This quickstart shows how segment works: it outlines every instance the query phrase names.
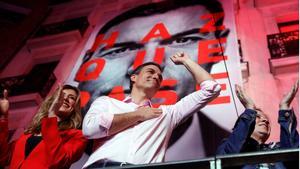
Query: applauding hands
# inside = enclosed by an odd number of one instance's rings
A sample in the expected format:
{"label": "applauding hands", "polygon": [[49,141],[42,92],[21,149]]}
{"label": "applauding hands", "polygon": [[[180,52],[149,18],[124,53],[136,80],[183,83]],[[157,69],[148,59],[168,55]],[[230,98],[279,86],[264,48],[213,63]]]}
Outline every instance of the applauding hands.
{"label": "applauding hands", "polygon": [[[280,102],[279,106],[280,110],[285,110],[290,109],[290,105],[294,98],[298,90],[299,85],[299,81],[298,79],[292,87],[290,91],[286,94],[285,95]],[[255,109],[256,107],[254,101],[250,98],[242,87],[238,85],[235,85],[236,93],[236,94],[240,101],[244,106],[247,109]]]}
{"label": "applauding hands", "polygon": [[235,87],[236,91],[236,95],[237,95],[241,103],[243,104],[246,109],[251,109],[255,110],[256,107],[254,101],[250,98],[242,87],[236,84]]}
{"label": "applauding hands", "polygon": [[299,84],[299,80],[297,80],[291,89],[282,99],[279,105],[281,111],[282,110],[286,110],[290,108],[290,105],[296,94],[298,90]]}
{"label": "applauding hands", "polygon": [[8,92],[5,88],[3,91],[3,98],[0,98],[0,118],[7,118],[8,114],[9,105],[8,96]]}

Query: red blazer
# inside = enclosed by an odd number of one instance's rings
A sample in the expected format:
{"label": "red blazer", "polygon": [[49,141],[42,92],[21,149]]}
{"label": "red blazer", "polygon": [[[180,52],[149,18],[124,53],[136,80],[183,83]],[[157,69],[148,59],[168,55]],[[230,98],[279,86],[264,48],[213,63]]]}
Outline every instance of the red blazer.
{"label": "red blazer", "polygon": [[9,157],[9,147],[10,147],[8,143],[8,123],[7,119],[1,119],[0,122],[0,168],[5,166],[7,164],[7,160]]}
{"label": "red blazer", "polygon": [[79,160],[83,153],[86,145],[87,141],[82,134],[81,130],[72,129],[61,131],[58,130],[57,119],[55,118],[44,118],[42,121],[41,130],[42,136],[42,140],[32,151],[25,159],[25,147],[27,139],[32,135],[30,134],[23,134],[16,142],[13,150],[12,157],[10,165],[10,169],[60,169],[69,168],[73,162]]}

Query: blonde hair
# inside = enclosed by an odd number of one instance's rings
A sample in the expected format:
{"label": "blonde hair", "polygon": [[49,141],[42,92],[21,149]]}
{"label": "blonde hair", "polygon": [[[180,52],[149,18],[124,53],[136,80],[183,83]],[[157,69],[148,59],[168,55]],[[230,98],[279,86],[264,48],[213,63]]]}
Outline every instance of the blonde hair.
{"label": "blonde hair", "polygon": [[[23,132],[26,134],[39,134],[41,131],[41,120],[46,117],[48,117],[49,109],[53,102],[55,98],[58,94],[59,88],[57,88],[54,93],[46,98],[42,103],[37,113],[36,113],[27,129]],[[59,130],[63,130],[77,128],[77,129],[81,127],[82,118],[81,114],[80,101],[80,90],[76,87],[69,85],[64,85],[61,90],[67,89],[71,89],[75,91],[77,95],[77,97],[73,111],[69,118],[64,119],[64,120],[59,122],[58,125]]]}

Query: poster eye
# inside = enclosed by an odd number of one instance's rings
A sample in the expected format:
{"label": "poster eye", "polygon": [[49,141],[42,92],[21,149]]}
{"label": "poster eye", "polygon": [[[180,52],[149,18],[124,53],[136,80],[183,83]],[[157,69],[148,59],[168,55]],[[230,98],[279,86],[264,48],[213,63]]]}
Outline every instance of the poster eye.
{"label": "poster eye", "polygon": [[203,38],[197,37],[179,37],[177,38],[173,38],[175,39],[168,40],[164,42],[162,42],[162,45],[166,45],[172,47],[183,46],[193,44],[196,42],[197,42]]}

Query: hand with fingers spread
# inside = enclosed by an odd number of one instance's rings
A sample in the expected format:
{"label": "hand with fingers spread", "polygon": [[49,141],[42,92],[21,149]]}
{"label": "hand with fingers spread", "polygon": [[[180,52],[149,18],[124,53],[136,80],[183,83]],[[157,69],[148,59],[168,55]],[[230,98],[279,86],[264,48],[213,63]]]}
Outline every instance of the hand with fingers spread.
{"label": "hand with fingers spread", "polygon": [[172,56],[169,58],[176,64],[184,64],[185,61],[191,58],[185,53],[183,52],[178,52],[176,53]]}
{"label": "hand with fingers spread", "polygon": [[290,109],[290,105],[294,98],[298,90],[299,84],[299,80],[297,80],[289,92],[286,94],[285,95],[282,99],[279,105],[280,109],[281,110],[285,110]]}
{"label": "hand with fingers spread", "polygon": [[162,109],[147,107],[141,107],[139,108],[134,112],[137,113],[140,118],[139,122],[140,121],[144,121],[154,118],[159,117],[162,113]]}
{"label": "hand with fingers spread", "polygon": [[3,98],[0,98],[0,117],[3,118],[7,118],[8,114],[9,106],[8,96],[8,92],[5,88],[3,91]]}
{"label": "hand with fingers spread", "polygon": [[255,110],[256,107],[254,102],[246,93],[242,87],[236,84],[235,86],[236,92],[236,94],[240,101],[244,106],[247,109],[251,109]]}
{"label": "hand with fingers spread", "polygon": [[56,114],[59,110],[63,103],[64,99],[64,95],[62,87],[60,86],[57,93],[56,94],[56,95],[49,109],[49,112],[48,117],[55,117],[59,118],[58,117]]}

